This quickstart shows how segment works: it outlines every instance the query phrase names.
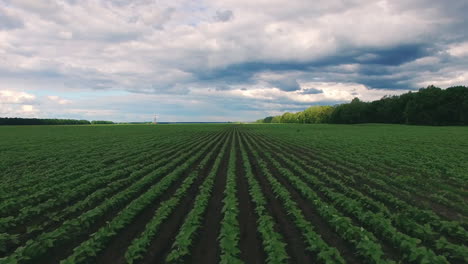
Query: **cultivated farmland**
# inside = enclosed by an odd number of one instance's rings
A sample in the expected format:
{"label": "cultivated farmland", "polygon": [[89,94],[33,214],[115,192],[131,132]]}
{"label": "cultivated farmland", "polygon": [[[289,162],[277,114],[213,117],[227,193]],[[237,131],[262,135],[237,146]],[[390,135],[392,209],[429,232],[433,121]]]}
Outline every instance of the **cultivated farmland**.
{"label": "cultivated farmland", "polygon": [[0,127],[0,263],[468,263],[468,127],[428,127],[389,125],[303,125],[297,124],[263,125],[214,124],[210,125],[137,125]]}

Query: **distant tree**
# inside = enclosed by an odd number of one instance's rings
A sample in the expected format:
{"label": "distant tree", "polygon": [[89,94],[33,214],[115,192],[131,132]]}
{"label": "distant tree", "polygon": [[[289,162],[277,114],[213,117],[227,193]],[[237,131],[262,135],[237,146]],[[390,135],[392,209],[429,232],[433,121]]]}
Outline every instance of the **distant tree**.
{"label": "distant tree", "polygon": [[97,120],[93,120],[92,122],[91,120],[91,124],[114,124],[114,122],[110,121]]}
{"label": "distant tree", "polygon": [[284,113],[281,117],[281,123],[297,123],[298,121],[295,115],[295,114],[288,112]]}
{"label": "distant tree", "polygon": [[295,115],[295,119],[297,123],[305,123],[305,115],[304,111],[300,111],[302,112],[298,112],[293,115]]}
{"label": "distant tree", "polygon": [[265,123],[272,123],[273,116],[271,116],[264,118],[263,121]]}
{"label": "distant tree", "polygon": [[468,125],[468,88],[464,86],[459,86],[442,89],[431,85],[426,88],[422,88],[415,92],[410,92],[397,96],[385,96],[379,100],[371,102],[363,102],[358,98],[354,98],[351,102],[334,106],[312,106],[300,112],[294,113],[287,112],[280,116],[270,117],[264,119],[265,122],[278,123],[341,123],[345,124],[364,123],[399,123],[427,125]]}
{"label": "distant tree", "polygon": [[330,116],[333,110],[333,107],[329,106],[313,106],[308,108],[303,111],[305,120],[305,123],[327,123],[330,118]]}
{"label": "distant tree", "polygon": [[281,123],[281,116],[274,116],[271,121],[271,123]]}
{"label": "distant tree", "polygon": [[359,98],[355,98],[348,104],[344,104],[336,106],[330,120],[333,123],[342,123],[351,124],[358,123],[369,122],[370,110],[368,107],[368,103],[362,102]]}
{"label": "distant tree", "polygon": [[86,120],[63,119],[48,119],[26,118],[15,118],[17,117],[12,118],[4,117],[5,118],[0,118],[0,125],[81,125],[90,124],[90,122]]}

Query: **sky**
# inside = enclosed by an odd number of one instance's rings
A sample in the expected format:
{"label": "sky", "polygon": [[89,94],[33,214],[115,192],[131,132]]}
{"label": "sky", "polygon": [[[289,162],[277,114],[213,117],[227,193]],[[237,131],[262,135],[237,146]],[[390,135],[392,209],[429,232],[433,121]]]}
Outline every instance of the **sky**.
{"label": "sky", "polygon": [[443,88],[468,83],[468,0],[394,0],[390,1],[322,0],[190,0],[153,1],[145,0],[0,0],[0,117],[68,118],[93,120],[132,121],[151,121],[156,113],[160,121],[251,121],[271,115],[299,111],[313,105],[333,105],[349,101],[355,97],[368,101],[379,99],[385,95],[395,95],[431,85]]}

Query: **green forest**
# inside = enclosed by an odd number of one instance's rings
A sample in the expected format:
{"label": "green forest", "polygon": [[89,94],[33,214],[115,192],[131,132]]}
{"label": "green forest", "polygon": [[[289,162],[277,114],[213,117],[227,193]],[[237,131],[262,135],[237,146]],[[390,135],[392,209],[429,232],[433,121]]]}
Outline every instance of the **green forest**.
{"label": "green forest", "polygon": [[442,89],[431,85],[426,88],[422,88],[415,92],[411,92],[396,96],[385,96],[379,100],[368,102],[361,101],[359,98],[354,98],[350,103],[346,103],[333,106],[312,106],[300,112],[294,113],[287,112],[279,116],[272,116],[257,120],[257,123],[328,123],[345,124],[368,123],[385,123],[402,124],[425,125],[468,125],[468,87],[462,86],[458,86]]}
{"label": "green forest", "polygon": [[12,118],[4,117],[0,117],[0,125],[78,125],[101,124],[112,124],[115,122],[109,121],[104,121],[98,120],[90,121],[86,120],[64,119],[49,119],[27,118],[18,118],[16,117]]}

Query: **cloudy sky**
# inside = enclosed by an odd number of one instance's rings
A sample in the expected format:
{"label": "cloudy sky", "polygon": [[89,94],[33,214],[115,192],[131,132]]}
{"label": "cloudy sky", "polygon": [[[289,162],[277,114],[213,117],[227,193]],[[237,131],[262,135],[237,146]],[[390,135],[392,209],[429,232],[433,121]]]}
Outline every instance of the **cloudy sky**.
{"label": "cloudy sky", "polygon": [[118,121],[149,121],[155,113],[164,121],[248,121],[287,111],[299,111],[311,105],[335,104],[348,101],[355,97],[365,100],[374,100],[386,95],[398,94],[432,84],[445,88],[454,85],[468,85],[468,0],[395,0],[389,1],[323,0],[190,0],[153,1],[147,0],[0,0],[0,116],[73,118],[93,120],[100,119]]}

